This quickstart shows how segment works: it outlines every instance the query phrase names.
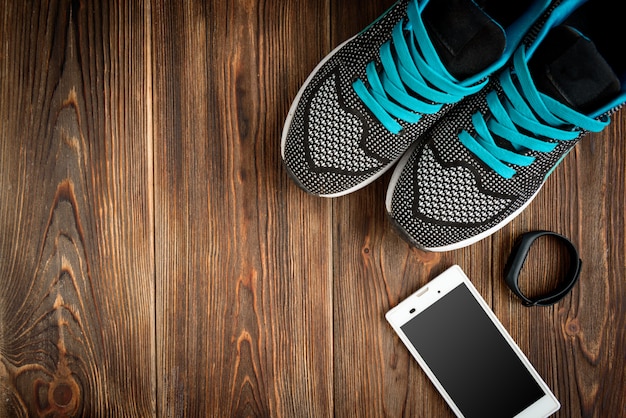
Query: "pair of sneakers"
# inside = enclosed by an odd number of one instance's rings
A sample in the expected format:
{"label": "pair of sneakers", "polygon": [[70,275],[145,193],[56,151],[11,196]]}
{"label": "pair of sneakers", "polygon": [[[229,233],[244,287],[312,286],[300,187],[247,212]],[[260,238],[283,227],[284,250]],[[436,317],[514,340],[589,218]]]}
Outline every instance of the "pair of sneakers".
{"label": "pair of sneakers", "polygon": [[552,171],[586,133],[600,131],[610,123],[609,117],[626,102],[626,57],[613,45],[621,38],[619,14],[612,13],[608,0],[518,0],[513,4],[496,0],[401,0],[359,34],[339,46],[323,60],[304,83],[288,113],[280,147],[285,166],[298,185],[311,194],[328,197],[342,196],[367,186],[395,165],[386,196],[386,211],[405,239],[419,248],[432,251],[445,251],[464,247],[486,237],[506,225],[530,203]]}

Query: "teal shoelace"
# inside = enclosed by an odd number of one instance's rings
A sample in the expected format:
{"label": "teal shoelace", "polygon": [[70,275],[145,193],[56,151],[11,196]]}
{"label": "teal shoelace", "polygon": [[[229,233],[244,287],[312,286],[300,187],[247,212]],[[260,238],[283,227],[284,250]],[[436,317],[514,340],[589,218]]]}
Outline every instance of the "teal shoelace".
{"label": "teal shoelace", "polygon": [[[515,53],[513,67],[518,81],[513,80],[511,70],[504,70],[499,77],[504,94],[500,98],[495,91],[491,91],[486,98],[491,115],[487,120],[479,111],[471,117],[476,132],[474,136],[464,130],[459,133],[458,138],[465,147],[503,178],[510,179],[518,172],[513,166],[524,167],[531,165],[535,160],[530,152],[552,152],[560,141],[576,140],[582,131],[598,132],[608,125],[611,120],[598,120],[580,113],[537,90],[533,82],[526,61],[526,49],[520,48]],[[504,148],[496,143],[494,135],[508,142],[511,147]]]}
{"label": "teal shoelace", "polygon": [[403,130],[399,120],[412,124],[418,122],[423,114],[433,114],[439,111],[443,104],[456,103],[464,97],[480,90],[487,80],[470,86],[462,86],[444,67],[427,33],[415,0],[410,2],[407,9],[407,18],[398,23],[392,31],[392,39],[380,46],[379,53],[382,70],[378,71],[375,62],[370,62],[366,67],[366,74],[369,86],[359,78],[352,84],[355,93],[386,129],[395,134]]}

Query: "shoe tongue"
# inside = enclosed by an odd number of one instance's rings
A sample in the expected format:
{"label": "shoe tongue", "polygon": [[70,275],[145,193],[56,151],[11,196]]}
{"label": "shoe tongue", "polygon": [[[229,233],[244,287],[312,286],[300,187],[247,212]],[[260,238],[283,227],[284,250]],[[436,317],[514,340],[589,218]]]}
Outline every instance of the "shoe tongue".
{"label": "shoe tongue", "polygon": [[427,30],[435,48],[446,69],[457,79],[461,80],[479,73],[501,57],[505,47],[506,39],[503,29],[478,6],[472,0],[438,0],[429,2],[423,13],[423,19]]}
{"label": "shoe tongue", "polygon": [[619,79],[610,66],[597,50],[593,42],[586,38],[577,31],[567,26],[559,26],[551,31],[538,48],[529,62],[529,69],[538,90],[582,113],[588,114],[596,110],[618,94],[621,87]]}

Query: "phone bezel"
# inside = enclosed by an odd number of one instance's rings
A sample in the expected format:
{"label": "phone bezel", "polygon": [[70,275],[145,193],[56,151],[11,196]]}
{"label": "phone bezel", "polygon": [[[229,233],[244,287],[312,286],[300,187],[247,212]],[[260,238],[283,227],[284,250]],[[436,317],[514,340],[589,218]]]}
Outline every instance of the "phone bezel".
{"label": "phone bezel", "polygon": [[385,315],[387,320],[412,355],[446,401],[457,417],[464,417],[454,401],[424,360],[403,331],[401,327],[416,316],[435,303],[460,284],[465,284],[480,306],[531,375],[544,392],[544,396],[514,417],[517,418],[536,418],[540,416],[548,417],[560,408],[560,403],[545,382],[502,324],[463,271],[458,265],[454,265],[445,271],[402,301],[395,307],[389,310]]}

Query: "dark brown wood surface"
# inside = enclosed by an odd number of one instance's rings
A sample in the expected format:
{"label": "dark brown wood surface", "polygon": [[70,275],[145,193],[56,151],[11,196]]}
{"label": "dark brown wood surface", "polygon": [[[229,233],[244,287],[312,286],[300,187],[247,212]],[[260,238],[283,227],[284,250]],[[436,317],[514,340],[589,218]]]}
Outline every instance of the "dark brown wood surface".
{"label": "dark brown wood surface", "polygon": [[[306,195],[288,178],[280,159],[280,135],[287,110],[302,82],[323,56],[385,11],[394,1],[140,1],[0,1],[0,417],[106,416],[445,417],[453,414],[384,320],[384,312],[453,263],[462,267],[562,403],[558,417],[624,417],[626,378],[626,241],[626,113],[619,111],[606,131],[586,137],[555,171],[530,207],[497,234],[465,249],[439,254],[414,250],[395,233],[385,216],[384,198],[388,176],[352,195],[331,200]],[[579,284],[567,298],[550,308],[524,308],[502,281],[503,266],[517,236],[531,229],[550,229],[570,237],[579,248],[584,265]],[[529,293],[550,287],[560,249],[551,241],[542,239],[527,262],[522,279]]]}

